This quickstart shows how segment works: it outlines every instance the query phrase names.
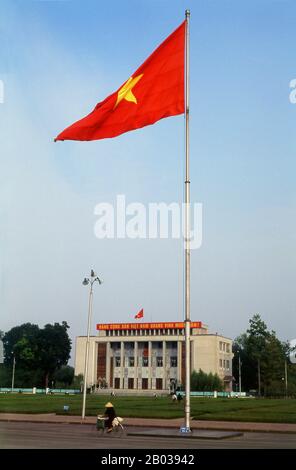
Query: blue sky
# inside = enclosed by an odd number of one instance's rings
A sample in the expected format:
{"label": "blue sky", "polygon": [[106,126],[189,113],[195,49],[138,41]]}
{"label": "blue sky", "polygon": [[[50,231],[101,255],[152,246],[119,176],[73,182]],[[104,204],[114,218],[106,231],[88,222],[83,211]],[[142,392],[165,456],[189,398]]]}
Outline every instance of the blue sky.
{"label": "blue sky", "polygon": [[296,336],[295,280],[296,276],[295,236],[296,230],[295,150],[296,108],[289,100],[289,82],[296,77],[295,46],[296,3],[290,0],[125,1],[64,0],[60,1],[2,0],[0,6],[0,79],[4,84],[4,102],[0,104],[1,205],[0,210],[0,285],[1,329],[6,331],[13,326],[27,321],[43,325],[48,322],[68,320],[72,339],[86,332],[88,291],[80,283],[93,267],[105,281],[95,289],[93,331],[98,322],[132,321],[137,311],[144,307],[146,321],[182,320],[182,250],[180,242],[173,240],[97,240],[94,235],[94,206],[100,202],[114,202],[117,194],[125,194],[127,202],[170,202],[183,200],[184,117],[180,116],[162,120],[154,125],[111,139],[93,142],[53,142],[53,138],[67,126],[90,111],[96,103],[118,88],[161,42],[183,21],[185,8],[191,9],[190,77],[191,91],[191,200],[203,203],[203,245],[192,253],[192,289],[191,318],[208,324],[211,330],[233,338],[246,329],[251,316],[258,312],[283,341]]}

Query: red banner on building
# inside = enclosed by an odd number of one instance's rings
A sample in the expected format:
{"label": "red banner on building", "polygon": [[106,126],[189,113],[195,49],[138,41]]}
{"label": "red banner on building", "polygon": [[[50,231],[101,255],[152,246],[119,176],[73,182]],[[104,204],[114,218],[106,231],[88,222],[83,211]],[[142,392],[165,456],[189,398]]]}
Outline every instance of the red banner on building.
{"label": "red banner on building", "polygon": [[[181,329],[185,328],[184,322],[163,322],[161,323],[123,323],[101,324],[97,324],[96,329],[99,330],[109,331],[112,330],[140,330],[149,329],[147,330],[156,329]],[[202,322],[198,321],[199,322],[191,322],[191,328],[202,328]]]}

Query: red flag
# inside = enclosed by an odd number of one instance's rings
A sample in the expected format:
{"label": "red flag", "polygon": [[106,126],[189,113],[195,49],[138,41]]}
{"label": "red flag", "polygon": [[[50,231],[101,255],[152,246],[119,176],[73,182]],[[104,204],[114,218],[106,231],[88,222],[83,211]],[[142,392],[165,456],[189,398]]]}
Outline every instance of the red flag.
{"label": "red flag", "polygon": [[163,118],[184,113],[184,78],[185,36],[186,20],[148,57],[148,58],[124,84],[115,92],[110,95],[103,101],[97,104],[92,112],[67,128],[58,135],[55,140],[73,140],[88,141],[114,137],[126,132],[152,124]]}
{"label": "red flag", "polygon": [[135,319],[139,319],[144,317],[144,313],[142,308],[138,313],[139,314],[135,315]]}

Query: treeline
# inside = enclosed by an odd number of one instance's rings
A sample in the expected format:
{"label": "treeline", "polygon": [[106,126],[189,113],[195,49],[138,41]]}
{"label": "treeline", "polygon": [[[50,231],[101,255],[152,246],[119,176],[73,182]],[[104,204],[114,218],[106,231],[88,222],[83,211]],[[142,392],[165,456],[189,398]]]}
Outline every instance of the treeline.
{"label": "treeline", "polygon": [[0,365],[0,387],[12,387],[12,371],[14,370],[14,388],[48,387],[52,389],[52,385],[63,387],[72,384],[74,379],[74,369],[67,364],[70,357],[71,347],[71,341],[68,334],[69,325],[64,321],[61,323],[47,324],[42,328],[35,324],[27,323],[15,327],[5,333],[0,332],[0,336],[3,342],[4,350],[4,364]]}
{"label": "treeline", "polygon": [[235,339],[233,345],[233,375],[234,379],[233,384],[233,390],[238,390],[239,384],[239,369],[241,369],[241,383],[242,391],[248,392],[253,391],[259,396],[296,396],[296,365],[290,363],[289,357],[291,350],[288,342],[281,342],[276,336],[275,331],[269,331],[265,322],[261,319],[260,315],[256,314],[250,319],[247,331]]}
{"label": "treeline", "polygon": [[[289,358],[292,351],[288,342],[281,342],[276,336],[275,331],[269,331],[265,322],[261,319],[260,315],[256,314],[249,321],[249,327],[246,332],[236,338],[233,343],[233,391],[239,391],[239,385],[241,382],[241,391],[251,393],[257,396],[276,397],[288,396],[292,397],[296,397],[296,364],[291,364]],[[224,386],[223,382],[217,374],[207,373],[200,371],[194,371],[191,375],[191,391],[224,391]]]}
{"label": "treeline", "polygon": [[207,374],[200,369],[199,372],[193,371],[191,375],[191,391],[198,391],[202,392],[203,391],[207,392],[212,391],[224,391],[224,386],[223,382],[220,377],[216,374],[211,373]]}

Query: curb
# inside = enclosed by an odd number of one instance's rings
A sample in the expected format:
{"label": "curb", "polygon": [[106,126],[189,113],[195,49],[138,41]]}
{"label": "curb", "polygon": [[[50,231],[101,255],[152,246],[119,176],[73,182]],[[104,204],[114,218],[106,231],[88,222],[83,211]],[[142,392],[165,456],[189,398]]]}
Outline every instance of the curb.
{"label": "curb", "polygon": [[[194,427],[193,430],[216,431],[243,432],[247,432],[268,433],[291,434],[296,434],[296,430],[270,429],[262,429],[250,428],[244,427],[242,422],[242,426],[236,427],[214,427],[210,425],[210,423],[208,427]],[[26,422],[30,423],[59,424],[69,424],[84,425],[95,426],[96,422],[84,422],[72,420],[63,421],[52,419],[53,420],[39,419],[32,419],[22,418],[18,419],[14,417],[7,417],[3,418],[0,413],[0,422]],[[158,428],[179,429],[179,424],[172,426],[166,426],[165,422],[164,424],[154,423],[147,423],[143,422],[141,423],[129,423],[124,426],[129,427],[137,427]]]}

